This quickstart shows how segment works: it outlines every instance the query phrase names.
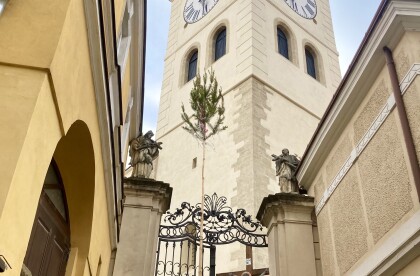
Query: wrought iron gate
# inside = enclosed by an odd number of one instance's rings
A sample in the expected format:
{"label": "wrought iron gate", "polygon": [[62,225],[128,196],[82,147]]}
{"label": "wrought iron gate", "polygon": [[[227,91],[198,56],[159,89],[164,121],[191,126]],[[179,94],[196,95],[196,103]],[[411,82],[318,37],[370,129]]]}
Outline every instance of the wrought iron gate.
{"label": "wrought iron gate", "polygon": [[[172,213],[167,211],[164,221],[166,223],[161,225],[159,231],[159,240],[156,263],[155,276],[198,276],[198,254],[200,229],[201,203],[194,206],[185,202]],[[219,198],[215,192],[212,196],[205,195],[204,206],[203,210],[204,222],[203,226],[204,264],[203,275],[215,276],[215,268],[216,246],[219,245],[237,242],[254,247],[267,247],[267,236],[261,232],[263,228],[260,222],[254,220],[248,215],[244,209],[238,209],[234,213],[231,207],[226,206],[227,199],[223,196]]]}

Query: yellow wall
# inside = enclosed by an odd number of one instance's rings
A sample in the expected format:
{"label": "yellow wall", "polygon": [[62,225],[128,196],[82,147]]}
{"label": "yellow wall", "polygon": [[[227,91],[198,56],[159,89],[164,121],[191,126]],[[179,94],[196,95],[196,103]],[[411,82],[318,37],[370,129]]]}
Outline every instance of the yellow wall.
{"label": "yellow wall", "polygon": [[41,88],[47,81],[46,73],[31,70],[0,65],[0,93],[1,97],[0,106],[0,126],[0,152],[1,150],[0,160],[1,164],[0,169],[2,176],[0,179],[0,214],[2,214],[6,198],[14,173],[15,168],[19,159],[31,119]]}
{"label": "yellow wall", "polygon": [[[3,207],[0,219],[0,235],[8,238],[0,240],[0,246],[2,253],[10,263],[14,270],[8,274],[13,275],[19,275],[21,266],[26,250],[43,182],[56,145],[62,134],[58,122],[50,88],[47,77],[43,73],[43,81],[39,87],[33,87],[33,95],[36,100],[26,104],[31,111],[30,116],[19,117],[19,113],[27,115],[27,110],[19,111],[20,104],[10,100],[5,103],[16,110],[0,110],[2,118],[5,111],[9,111],[9,115],[15,116],[15,120],[6,122],[1,129],[1,145],[6,141],[11,148],[9,157],[16,160],[8,171],[12,173],[10,180],[1,178],[1,188],[9,190],[4,198],[2,193],[2,203]],[[26,81],[33,84],[39,77],[39,72],[34,72]],[[19,92],[12,85],[6,87],[1,91]],[[12,69],[17,75],[21,70],[24,75],[29,70],[23,69]],[[1,166],[6,165],[9,161],[5,158],[1,160]],[[14,130],[12,126],[22,126],[22,131]],[[7,141],[10,136],[21,139],[15,141]]]}
{"label": "yellow wall", "polygon": [[413,276],[418,274],[420,270],[420,257],[418,257],[410,263],[403,269],[396,274],[396,276]]}
{"label": "yellow wall", "polygon": [[126,4],[126,0],[112,0],[114,1],[115,13],[115,18],[117,34],[120,32],[121,25],[121,21],[123,20],[124,11]]}
{"label": "yellow wall", "polygon": [[[128,105],[128,101],[130,100],[131,78],[130,73],[131,75],[130,59],[128,58],[126,63],[124,76],[122,82],[122,108],[123,122],[125,122]],[[130,56],[131,52],[128,52],[127,54],[129,58]]]}
{"label": "yellow wall", "polygon": [[0,19],[0,152],[0,171],[2,175],[0,181],[0,236],[8,238],[0,240],[0,253],[6,257],[13,269],[8,271],[4,275],[19,275],[25,254],[42,186],[50,161],[54,156],[62,174],[68,200],[71,229],[71,246],[78,249],[72,251],[76,261],[74,275],[88,274],[87,257],[89,261],[91,273],[95,274],[100,257],[102,263],[101,275],[107,275],[111,250],[103,165],[99,130],[84,14],[83,0],[59,1],[33,1],[11,0]]}
{"label": "yellow wall", "polygon": [[45,68],[49,67],[54,56],[58,41],[59,40],[70,1],[68,0],[57,1],[53,0],[33,0],[29,1],[21,0],[10,0],[7,5],[0,19],[0,62]]}

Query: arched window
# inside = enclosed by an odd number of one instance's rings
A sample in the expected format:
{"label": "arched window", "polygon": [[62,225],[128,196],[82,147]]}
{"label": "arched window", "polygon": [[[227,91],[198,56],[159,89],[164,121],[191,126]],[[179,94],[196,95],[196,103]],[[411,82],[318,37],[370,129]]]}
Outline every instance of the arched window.
{"label": "arched window", "polygon": [[214,58],[215,62],[217,60],[224,55],[225,55],[226,51],[226,28],[224,27],[218,31],[216,36],[215,43],[215,54]]}
{"label": "arched window", "polygon": [[277,28],[277,32],[278,48],[278,52],[283,56],[288,59],[290,59],[289,58],[288,39],[285,33],[279,28]]}
{"label": "arched window", "polygon": [[187,81],[189,81],[195,77],[197,73],[198,52],[197,50],[196,50],[195,49],[191,56],[188,63],[188,70]]}
{"label": "arched window", "polygon": [[305,52],[307,69],[307,73],[311,76],[316,79],[317,77],[316,66],[315,62],[315,58],[311,51],[307,48],[305,48]]}
{"label": "arched window", "polygon": [[68,222],[68,211],[67,204],[64,187],[58,169],[53,159],[48,169],[44,183],[43,190],[55,208],[64,220]]}

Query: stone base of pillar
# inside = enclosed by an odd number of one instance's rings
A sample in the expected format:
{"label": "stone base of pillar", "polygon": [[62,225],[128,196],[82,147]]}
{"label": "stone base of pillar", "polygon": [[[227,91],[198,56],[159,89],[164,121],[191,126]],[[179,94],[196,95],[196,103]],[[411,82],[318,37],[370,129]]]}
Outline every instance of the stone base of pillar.
{"label": "stone base of pillar", "polygon": [[286,276],[299,275],[316,276],[316,271],[314,247],[313,233],[312,229],[313,225],[312,214],[314,210],[314,198],[305,195],[286,193],[278,193],[264,198],[259,210],[257,217],[267,229],[269,252],[269,267],[270,275],[275,276]]}
{"label": "stone base of pillar", "polygon": [[155,262],[159,228],[162,214],[169,209],[172,193],[172,189],[169,184],[151,179],[143,178],[128,178],[124,180],[124,192],[125,200],[123,204],[124,208],[121,226],[120,239],[117,250],[114,271],[114,275],[118,276],[122,275],[126,276],[135,275],[152,275],[155,267]]}

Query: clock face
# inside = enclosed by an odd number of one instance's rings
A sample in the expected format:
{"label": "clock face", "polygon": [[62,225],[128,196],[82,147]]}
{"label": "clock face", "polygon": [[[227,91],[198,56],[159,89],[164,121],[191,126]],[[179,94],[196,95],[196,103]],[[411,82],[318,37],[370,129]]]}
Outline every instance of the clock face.
{"label": "clock face", "polygon": [[198,21],[210,12],[213,7],[217,4],[218,0],[186,0],[186,3],[184,9],[184,18],[185,22],[190,23],[194,23]]}
{"label": "clock face", "polygon": [[298,14],[303,17],[308,19],[312,19],[315,18],[317,12],[317,8],[315,0],[284,0],[289,6],[291,8]]}

